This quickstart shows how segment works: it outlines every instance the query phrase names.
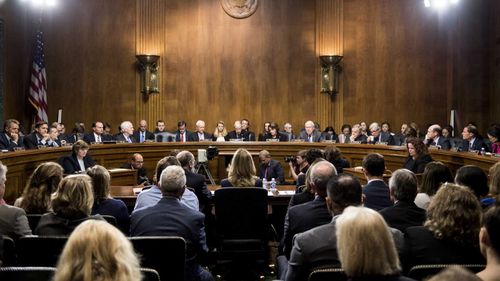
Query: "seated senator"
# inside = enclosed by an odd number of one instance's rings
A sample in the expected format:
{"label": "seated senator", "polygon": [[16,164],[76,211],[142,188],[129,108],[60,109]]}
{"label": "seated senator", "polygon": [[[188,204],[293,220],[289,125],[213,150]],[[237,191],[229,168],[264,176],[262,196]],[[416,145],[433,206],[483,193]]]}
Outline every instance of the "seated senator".
{"label": "seated senator", "polygon": [[221,187],[262,187],[262,180],[256,176],[256,169],[251,154],[245,149],[239,148],[235,153],[232,159],[231,163],[229,167],[228,178],[221,180]]}
{"label": "seated senator", "polygon": [[96,163],[89,154],[88,156],[89,145],[85,142],[83,140],[79,140],[74,143],[72,147],[72,154],[70,155],[64,156],[59,159],[59,161],[62,166],[64,170],[64,174],[70,174],[81,173],[85,172],[88,168],[94,166]]}
{"label": "seated senator", "polygon": [[276,123],[272,122],[268,127],[268,132],[264,135],[262,140],[265,141],[277,141],[281,142],[288,141],[288,137],[286,135],[279,132],[279,127]]}

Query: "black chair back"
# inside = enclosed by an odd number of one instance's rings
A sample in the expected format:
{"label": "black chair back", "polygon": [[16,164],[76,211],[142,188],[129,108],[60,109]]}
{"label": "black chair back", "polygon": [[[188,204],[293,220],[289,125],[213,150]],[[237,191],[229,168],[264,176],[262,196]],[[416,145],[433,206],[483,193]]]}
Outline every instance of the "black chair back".
{"label": "black chair back", "polygon": [[182,237],[168,236],[145,236],[141,237],[130,237],[129,239],[132,243],[135,250],[141,257],[141,266],[157,270],[162,280],[184,280],[184,276],[186,253],[186,242]]}
{"label": "black chair back", "polygon": [[20,266],[43,266],[56,267],[58,259],[67,241],[68,237],[60,236],[26,236],[20,238],[17,242],[18,261]]}
{"label": "black chair back", "polygon": [[33,233],[34,233],[37,226],[39,222],[42,215],[43,214],[28,214],[26,215],[28,220],[29,226]]}
{"label": "black chair back", "polygon": [[22,281],[49,281],[53,280],[53,277],[55,273],[55,268],[51,267],[0,267],[0,280],[11,281],[9,280]]}
{"label": "black chair back", "polygon": [[7,236],[1,236],[0,234],[0,258],[1,262],[0,265],[3,266],[15,266],[17,263],[17,256],[15,243],[13,239]]}
{"label": "black chair back", "polygon": [[423,280],[427,278],[437,274],[442,270],[448,267],[453,266],[459,266],[467,269],[475,273],[483,270],[487,266],[483,264],[429,264],[427,265],[417,265],[412,267],[409,271],[407,275],[409,277],[418,280]]}
{"label": "black chair back", "polygon": [[115,217],[111,215],[102,215],[100,216],[104,218],[104,220],[105,220],[112,225],[116,227],[117,227],[117,221]]}
{"label": "black chair back", "polygon": [[143,276],[142,281],[160,281],[160,277],[158,272],[156,270],[148,268],[141,268],[140,270]]}
{"label": "black chair back", "polygon": [[341,268],[317,268],[312,270],[310,274],[309,273],[308,281],[345,281],[348,279],[344,272],[345,271]]}

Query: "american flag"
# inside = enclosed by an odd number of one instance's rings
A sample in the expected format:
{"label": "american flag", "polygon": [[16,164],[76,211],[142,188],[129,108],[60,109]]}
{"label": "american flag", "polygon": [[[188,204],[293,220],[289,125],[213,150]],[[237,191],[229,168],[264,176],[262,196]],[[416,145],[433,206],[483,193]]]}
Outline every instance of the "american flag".
{"label": "american flag", "polygon": [[36,122],[40,121],[44,121],[48,122],[47,111],[47,87],[45,65],[44,59],[43,40],[43,34],[41,30],[38,30],[36,34],[36,41],[34,46],[33,59],[31,70],[31,78],[29,96],[29,101],[33,106],[37,112],[35,119]]}

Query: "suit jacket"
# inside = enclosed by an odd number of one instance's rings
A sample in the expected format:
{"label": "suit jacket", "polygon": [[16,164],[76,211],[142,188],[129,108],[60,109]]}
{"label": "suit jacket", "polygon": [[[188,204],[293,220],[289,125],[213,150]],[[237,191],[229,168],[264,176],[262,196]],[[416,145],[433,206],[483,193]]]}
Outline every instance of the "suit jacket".
{"label": "suit jacket", "polygon": [[295,134],[286,132],[284,131],[279,132],[284,135],[285,135],[285,136],[287,139],[287,141],[290,141],[298,138],[297,137]]}
{"label": "suit jacket", "polygon": [[83,140],[84,138],[84,134],[80,133],[75,134],[73,133],[74,134],[69,134],[65,136],[64,140],[68,143],[72,144],[79,140]]}
{"label": "suit jacket", "polygon": [[[128,142],[127,141],[124,135],[120,133],[121,134],[116,135],[115,138],[116,141],[124,142]],[[132,143],[136,143],[138,142],[136,138],[135,140],[135,137],[131,135],[132,136],[129,136],[130,139]]]}
{"label": "suit jacket", "polygon": [[420,208],[413,202],[408,202],[398,201],[392,206],[383,209],[379,212],[383,217],[389,226],[401,230],[399,231],[404,231],[406,228],[414,226],[422,226],[426,218],[426,211]]}
{"label": "suit jacket", "polygon": [[392,206],[393,204],[390,197],[390,192],[389,188],[386,183],[382,180],[371,180],[363,189],[363,193],[366,197],[366,201],[364,205],[365,207],[373,209],[378,211],[384,208]]}
{"label": "suit jacket", "polygon": [[195,190],[194,191],[199,201],[200,205],[200,210],[204,210],[205,206],[206,205],[210,205],[210,203],[212,199],[212,195],[206,184],[204,176],[196,173],[194,173],[185,169],[186,181],[186,186],[191,188]]}
{"label": "suit jacket", "polygon": [[[326,265],[340,267],[340,261],[337,254],[336,231],[336,218],[339,216],[335,216],[330,223],[322,225],[296,235],[294,239],[293,246],[289,262],[285,281],[306,280],[309,273],[312,268],[322,265]],[[403,235],[399,230],[390,228],[390,230],[393,236],[398,252],[401,252],[403,247]]]}
{"label": "suit jacket", "polygon": [[242,131],[245,135],[245,140],[250,141],[256,141],[256,136],[254,132],[248,130],[244,130]]}
{"label": "suit jacket", "polygon": [[378,142],[386,142],[388,146],[389,145],[395,145],[396,143],[393,136],[389,133],[384,132],[380,132],[379,136],[373,139],[375,140],[368,142],[370,144],[374,144]]}
{"label": "suit jacket", "polygon": [[[270,181],[274,177],[278,185],[284,182],[284,172],[283,168],[280,163],[276,160],[272,159],[269,163],[268,165],[260,165],[259,176],[263,180],[265,176],[268,181]],[[267,174],[266,172],[267,169]]]}
{"label": "suit jacket", "polygon": [[[321,133],[319,131],[315,130],[312,132],[313,142],[320,142],[321,140]],[[301,131],[299,138],[305,140],[307,143],[309,140],[308,136],[305,130],[303,131]]]}
{"label": "suit jacket", "polygon": [[333,141],[337,141],[338,143],[338,135],[334,134],[331,134],[323,132],[322,134],[321,132],[321,141],[328,141],[332,140]]}
{"label": "suit jacket", "polygon": [[294,206],[289,209],[285,218],[283,240],[282,238],[281,244],[283,252],[288,259],[290,258],[290,253],[293,245],[292,240],[295,235],[321,225],[331,222],[332,217],[327,207],[325,198],[317,196],[315,199],[306,203]]}
{"label": "suit jacket", "polygon": [[[198,132],[192,132],[188,137],[188,141],[192,142],[196,142],[200,141],[198,134]],[[206,132],[203,133],[204,137],[204,141],[211,141],[212,139],[212,135]]]}
{"label": "suit jacket", "polygon": [[[206,236],[204,222],[205,216],[200,212],[191,209],[180,203],[179,199],[174,197],[164,196],[156,205],[135,211],[131,216],[131,228],[130,230],[131,236],[178,236],[182,237],[186,240],[188,249],[187,253],[202,255],[208,251],[206,240]],[[195,256],[186,256],[186,271],[197,272],[200,266],[195,263]]]}
{"label": "suit jacket", "polygon": [[[154,141],[155,139],[155,135],[151,132],[146,130],[145,133],[145,141],[148,140]],[[133,136],[137,141],[138,142],[140,142],[140,131],[134,131]]]}
{"label": "suit jacket", "polygon": [[[62,156],[58,161],[61,166],[62,166],[64,170],[64,174],[70,174],[81,173],[81,169],[77,159],[75,155],[71,154],[73,155],[70,155]],[[96,165],[95,161],[93,160],[91,156],[87,154],[83,159],[85,168],[86,169],[95,165]]]}
{"label": "suit jacket", "polygon": [[[189,137],[192,132],[186,130],[185,133],[185,135],[184,142],[188,142],[189,141]],[[181,141],[180,134],[180,133],[178,129],[175,133],[176,135],[175,140],[176,142],[180,142]]]}
{"label": "suit jacket", "polygon": [[434,140],[427,144],[429,145],[433,145],[440,147],[441,149],[448,150],[452,148],[451,143],[449,139],[444,137],[440,136],[437,141],[437,143],[436,144]]}
{"label": "suit jacket", "polygon": [[435,238],[432,232],[422,226],[408,227],[405,232],[405,245],[402,262],[403,266],[406,270],[410,269],[412,266],[422,264],[485,264],[485,260],[481,253],[478,245],[466,244],[465,245],[448,238],[440,239]]}
{"label": "suit jacket", "polygon": [[415,160],[410,156],[409,155],[403,167],[415,173],[423,173],[426,165],[428,164],[426,163],[432,162],[432,159],[430,155],[426,154],[419,157]]}
{"label": "suit jacket", "polygon": [[240,139],[244,141],[250,141],[247,138],[248,135],[242,131],[239,134],[235,132],[237,131],[230,131],[226,137],[227,142],[228,141],[232,139]]}
{"label": "suit jacket", "polygon": [[[362,134],[358,136],[354,141],[359,142],[362,144],[366,144],[367,142],[367,136]],[[346,137],[345,143],[351,143],[350,136],[347,139]]]}
{"label": "suit jacket", "polygon": [[32,233],[24,210],[20,208],[5,204],[0,205],[0,236],[5,235],[10,237],[16,239],[21,236],[27,235],[31,235]]}
{"label": "suit jacket", "polygon": [[154,133],[156,143],[157,142],[175,142],[176,140],[176,135],[177,134],[164,131],[165,132],[160,132]]}
{"label": "suit jacket", "polygon": [[289,209],[293,206],[309,202],[315,199],[315,194],[308,191],[302,191],[302,192],[294,194],[291,198],[288,205],[288,209]]}
{"label": "suit jacket", "polygon": [[[482,148],[484,148],[487,153],[490,150],[487,144],[480,138],[475,138],[475,139],[472,146],[472,150],[477,151],[481,151]],[[461,151],[469,151],[469,141],[465,140],[463,140],[461,148]]]}
{"label": "suit jacket", "polygon": [[24,143],[24,147],[27,149],[37,149],[38,147],[38,145],[42,145],[38,140],[35,132],[32,133],[25,136],[23,141]]}
{"label": "suit jacket", "polygon": [[[94,133],[89,133],[91,134],[86,134],[83,139],[86,143],[90,144],[92,143],[96,143],[96,141]],[[113,136],[109,135],[107,135],[101,134],[101,140],[102,142],[109,141],[114,141]]]}
{"label": "suit jacket", "polygon": [[0,149],[5,150],[14,151],[15,146],[16,147],[20,147],[20,148],[24,147],[24,138],[20,136],[17,142],[17,144],[9,140],[5,132],[1,132],[3,133],[0,133]]}
{"label": "suit jacket", "polygon": [[279,142],[284,142],[288,141],[288,137],[283,134],[279,133],[278,132],[275,138],[271,137],[273,136],[269,133],[263,136],[263,141],[267,141],[269,139],[274,140],[274,139],[278,139]]}

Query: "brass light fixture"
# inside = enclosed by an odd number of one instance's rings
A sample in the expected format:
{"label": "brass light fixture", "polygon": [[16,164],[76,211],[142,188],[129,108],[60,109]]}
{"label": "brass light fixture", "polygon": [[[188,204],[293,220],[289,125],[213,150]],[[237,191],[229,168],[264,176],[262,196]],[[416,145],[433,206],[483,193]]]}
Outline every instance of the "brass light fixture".
{"label": "brass light fixture", "polygon": [[321,93],[325,93],[332,96],[338,93],[339,79],[340,73],[342,70],[340,63],[344,56],[336,55],[324,55],[320,56],[321,68]]}
{"label": "brass light fixture", "polygon": [[158,61],[161,56],[155,55],[151,55],[141,54],[136,56],[139,64],[140,76],[140,83],[141,93],[143,93],[146,99],[150,94],[155,93],[159,93],[159,88],[158,65]]}

